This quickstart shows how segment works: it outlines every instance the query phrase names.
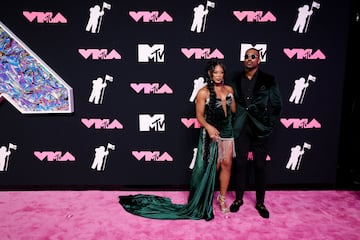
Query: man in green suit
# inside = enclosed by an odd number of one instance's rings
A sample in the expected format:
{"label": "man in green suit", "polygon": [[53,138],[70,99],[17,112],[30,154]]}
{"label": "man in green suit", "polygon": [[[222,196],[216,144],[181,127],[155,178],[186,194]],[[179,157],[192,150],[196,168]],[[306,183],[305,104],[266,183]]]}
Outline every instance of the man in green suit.
{"label": "man in green suit", "polygon": [[233,120],[233,124],[235,141],[236,157],[233,161],[236,199],[230,207],[230,212],[237,212],[243,203],[243,197],[245,189],[248,158],[248,152],[251,151],[253,155],[253,159],[255,174],[256,203],[255,207],[263,218],[269,218],[269,212],[264,204],[266,185],[266,158],[268,154],[268,149],[269,137],[274,127],[279,121],[282,108],[282,101],[280,91],[278,85],[273,76],[264,72],[259,69],[260,59],[260,51],[254,48],[251,48],[246,51],[244,58],[244,67],[243,71],[237,73],[232,79],[231,85],[233,86],[237,109]]}

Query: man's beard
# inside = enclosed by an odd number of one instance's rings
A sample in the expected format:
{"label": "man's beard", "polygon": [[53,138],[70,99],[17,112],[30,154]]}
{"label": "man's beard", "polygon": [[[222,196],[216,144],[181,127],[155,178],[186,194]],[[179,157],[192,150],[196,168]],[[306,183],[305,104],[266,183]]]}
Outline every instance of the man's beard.
{"label": "man's beard", "polygon": [[245,70],[251,70],[257,68],[255,66],[251,66],[249,67],[245,65]]}

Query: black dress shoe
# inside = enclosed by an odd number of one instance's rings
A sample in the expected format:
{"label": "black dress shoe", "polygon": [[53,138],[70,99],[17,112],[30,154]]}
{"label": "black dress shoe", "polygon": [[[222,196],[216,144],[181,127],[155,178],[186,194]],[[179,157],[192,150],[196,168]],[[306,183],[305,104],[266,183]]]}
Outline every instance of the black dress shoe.
{"label": "black dress shoe", "polygon": [[236,200],[231,204],[230,208],[230,212],[237,212],[239,209],[243,204],[243,200]]}
{"label": "black dress shoe", "polygon": [[261,217],[265,218],[269,218],[269,212],[266,208],[264,204],[260,203],[261,204],[256,204],[256,206],[255,207],[261,216]]}

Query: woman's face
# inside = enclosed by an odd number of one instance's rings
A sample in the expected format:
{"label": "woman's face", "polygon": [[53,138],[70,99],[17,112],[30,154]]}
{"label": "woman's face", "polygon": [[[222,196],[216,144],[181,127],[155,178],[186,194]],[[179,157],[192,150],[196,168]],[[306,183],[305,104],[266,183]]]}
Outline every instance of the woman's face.
{"label": "woman's face", "polygon": [[223,82],[224,78],[224,69],[220,66],[222,65],[216,65],[212,74],[212,79],[216,85],[216,83],[218,84]]}

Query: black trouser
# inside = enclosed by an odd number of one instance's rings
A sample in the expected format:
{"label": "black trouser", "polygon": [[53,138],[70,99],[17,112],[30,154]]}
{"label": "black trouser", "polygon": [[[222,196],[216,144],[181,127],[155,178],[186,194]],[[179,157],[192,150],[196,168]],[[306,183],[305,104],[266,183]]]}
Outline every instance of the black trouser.
{"label": "black trouser", "polygon": [[253,159],[255,178],[256,203],[264,203],[265,198],[266,178],[266,174],[265,170],[266,164],[266,158],[268,153],[267,148],[267,142],[268,138],[259,138],[254,135],[248,123],[245,125],[241,132],[239,137],[235,139],[236,157],[234,163],[235,187],[236,199],[239,200],[243,198],[244,193],[246,184],[247,176],[248,152],[252,151],[253,155]]}

